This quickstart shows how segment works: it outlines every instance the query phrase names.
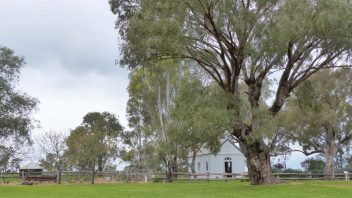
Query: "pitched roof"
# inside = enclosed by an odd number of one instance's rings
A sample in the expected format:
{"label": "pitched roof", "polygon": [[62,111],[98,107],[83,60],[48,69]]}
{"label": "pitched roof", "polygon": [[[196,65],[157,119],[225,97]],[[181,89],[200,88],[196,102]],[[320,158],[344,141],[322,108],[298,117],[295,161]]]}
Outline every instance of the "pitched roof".
{"label": "pitched roof", "polygon": [[[219,146],[220,149],[227,141],[235,148],[241,153],[242,153],[241,149],[235,144],[235,140],[230,135],[226,134],[225,134],[221,141],[221,144]],[[204,147],[203,147],[197,152],[197,156],[203,155],[214,154],[216,155],[216,153],[211,152],[208,148]],[[187,156],[190,157],[192,156],[191,153]]]}
{"label": "pitched roof", "polygon": [[32,162],[29,163],[19,169],[43,169],[39,164]]}

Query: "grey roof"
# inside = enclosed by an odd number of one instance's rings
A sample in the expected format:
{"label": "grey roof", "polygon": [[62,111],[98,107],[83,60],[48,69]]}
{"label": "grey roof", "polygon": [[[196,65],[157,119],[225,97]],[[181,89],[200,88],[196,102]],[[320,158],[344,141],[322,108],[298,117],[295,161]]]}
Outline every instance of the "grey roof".
{"label": "grey roof", "polygon": [[19,169],[43,169],[39,164],[32,162],[29,163]]}

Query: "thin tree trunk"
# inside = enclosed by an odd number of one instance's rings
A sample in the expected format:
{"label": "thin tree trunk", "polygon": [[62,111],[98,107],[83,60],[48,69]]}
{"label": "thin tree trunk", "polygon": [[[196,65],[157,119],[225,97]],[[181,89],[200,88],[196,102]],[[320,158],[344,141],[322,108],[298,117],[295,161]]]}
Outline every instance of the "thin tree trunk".
{"label": "thin tree trunk", "polygon": [[61,184],[61,179],[62,181],[61,177],[62,179],[61,175],[62,177],[62,172],[63,171],[59,170],[57,172],[57,184]]}
{"label": "thin tree trunk", "polygon": [[103,157],[101,156],[98,157],[98,163],[97,161],[98,167],[98,172],[101,173],[102,172],[104,168],[102,167],[104,167],[103,162]]}
{"label": "thin tree trunk", "polygon": [[96,168],[92,169],[91,174],[91,184],[94,184],[95,182],[95,169]]}
{"label": "thin tree trunk", "polygon": [[[160,124],[161,130],[161,137],[163,141],[164,144],[169,144],[166,129],[165,122],[164,124],[163,109],[161,99],[161,87],[159,79],[157,82],[158,91],[157,94],[157,102],[159,117]],[[171,183],[172,181],[172,158],[170,154],[168,153],[167,152],[165,157],[166,173],[166,181],[167,183]],[[167,116],[168,116],[168,113],[170,112],[166,112]],[[167,121],[169,121],[168,118]]]}
{"label": "thin tree trunk", "polygon": [[[57,184],[61,184],[62,167],[62,161],[59,159],[55,165],[56,173],[56,178],[57,176],[56,180]],[[57,160],[59,157],[59,152],[57,152]]]}
{"label": "thin tree trunk", "polygon": [[171,183],[173,182],[172,171],[172,164],[171,160],[167,159],[166,158],[166,163],[167,167],[166,172],[166,183]]}
{"label": "thin tree trunk", "polygon": [[142,164],[142,136],[140,126],[140,122],[138,125],[138,167],[140,171],[143,169]]}
{"label": "thin tree trunk", "polygon": [[173,156],[171,162],[172,162],[171,166],[172,164],[172,169],[173,177],[176,178],[177,178],[178,167],[177,166],[177,156]]}
{"label": "thin tree trunk", "polygon": [[192,154],[192,159],[190,167],[192,175],[193,175],[193,178],[197,178],[196,174],[195,165],[195,160],[197,152],[198,151],[193,151]]}

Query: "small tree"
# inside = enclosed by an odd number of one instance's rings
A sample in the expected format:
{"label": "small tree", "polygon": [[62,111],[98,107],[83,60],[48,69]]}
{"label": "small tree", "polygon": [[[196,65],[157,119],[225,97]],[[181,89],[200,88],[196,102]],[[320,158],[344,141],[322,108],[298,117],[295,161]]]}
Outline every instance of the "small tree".
{"label": "small tree", "polygon": [[67,138],[66,143],[68,147],[68,154],[71,160],[75,164],[82,169],[86,168],[91,171],[91,183],[94,185],[95,175],[99,170],[99,172],[103,171],[105,165],[108,161],[117,157],[118,152],[117,148],[119,134],[121,133],[123,129],[115,115],[105,112],[101,113],[97,112],[92,112],[85,115],[83,119],[83,123],[72,131],[69,137]]}
{"label": "small tree", "polygon": [[318,172],[323,171],[325,166],[325,162],[321,159],[317,158],[316,159],[312,158],[308,158],[310,159],[307,159],[302,162],[301,161],[301,166],[307,171],[314,172]]}
{"label": "small tree", "polygon": [[64,166],[65,160],[65,155],[64,155],[66,148],[65,139],[66,141],[66,136],[61,133],[52,131],[48,132],[47,132],[40,137],[38,138],[37,143],[39,146],[41,150],[45,155],[46,160],[41,160],[43,165],[44,165],[48,168],[53,168],[53,171],[56,171],[57,179],[57,183],[61,185],[61,177]]}

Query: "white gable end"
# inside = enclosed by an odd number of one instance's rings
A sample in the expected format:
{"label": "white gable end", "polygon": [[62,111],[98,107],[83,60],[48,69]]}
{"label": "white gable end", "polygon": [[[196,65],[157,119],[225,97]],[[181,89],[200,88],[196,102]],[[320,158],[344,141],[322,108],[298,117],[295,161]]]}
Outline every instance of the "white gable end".
{"label": "white gable end", "polygon": [[[217,154],[214,154],[209,151],[209,149],[203,148],[197,153],[195,161],[195,170],[197,174],[206,174],[210,173],[209,178],[217,178],[224,177],[223,173],[236,175],[241,174],[247,171],[245,158],[237,146],[231,142],[226,138],[221,145]],[[190,165],[192,161],[192,157],[188,157],[188,161]],[[188,170],[191,172],[191,169]],[[207,176],[202,176],[205,177]]]}
{"label": "white gable end", "polygon": [[236,147],[231,143],[230,142],[229,140],[226,140],[223,144],[220,149],[220,152],[217,154],[229,154],[242,155],[242,154],[238,148]]}

